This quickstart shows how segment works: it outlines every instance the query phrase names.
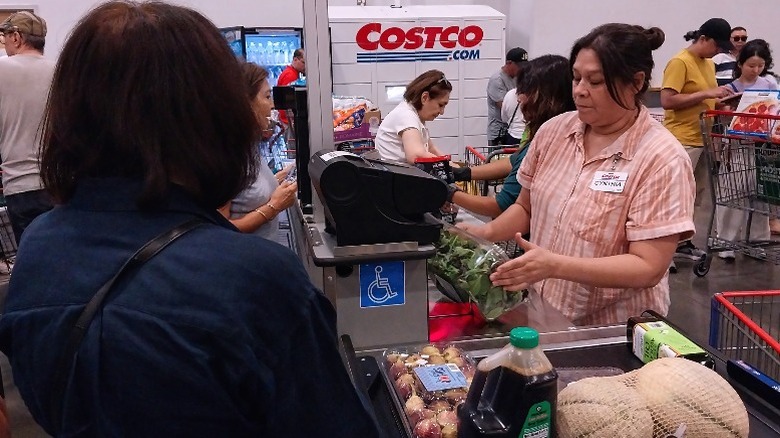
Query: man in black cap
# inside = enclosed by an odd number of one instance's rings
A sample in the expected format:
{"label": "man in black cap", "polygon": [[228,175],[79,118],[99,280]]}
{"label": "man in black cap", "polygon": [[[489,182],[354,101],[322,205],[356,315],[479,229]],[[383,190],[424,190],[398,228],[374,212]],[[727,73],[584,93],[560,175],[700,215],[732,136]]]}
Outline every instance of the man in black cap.
{"label": "man in black cap", "polygon": [[0,157],[2,161],[2,184],[10,220],[17,243],[26,227],[36,216],[52,208],[52,203],[42,186],[39,170],[40,128],[55,67],[54,61],[43,58],[46,32],[46,23],[42,18],[29,11],[21,11],[10,15],[0,26],[0,37],[5,46],[8,56],[0,59]]}
{"label": "man in black cap", "polygon": [[487,96],[488,116],[487,137],[489,145],[499,145],[501,139],[506,132],[507,124],[502,121],[501,116],[501,109],[504,97],[509,90],[515,87],[515,77],[520,73],[523,64],[528,62],[528,55],[525,49],[515,47],[507,52],[505,64],[501,69],[490,77],[487,86]]}
{"label": "man in black cap", "polygon": [[[732,26],[723,18],[710,18],[697,30],[688,32],[684,37],[686,41],[691,41],[690,45],[679,52],[669,61],[665,68],[660,96],[662,105],[665,110],[663,124],[685,148],[691,160],[696,182],[696,205],[699,206],[708,180],[706,161],[700,159],[704,147],[700,123],[700,115],[703,111],[716,109],[719,99],[732,94],[727,88],[718,86],[715,75],[715,67],[711,58],[722,50],[731,50],[733,46],[730,40]],[[675,256],[700,261],[706,253],[698,248],[689,240],[679,244]],[[676,273],[676,267],[672,261],[671,271]]]}

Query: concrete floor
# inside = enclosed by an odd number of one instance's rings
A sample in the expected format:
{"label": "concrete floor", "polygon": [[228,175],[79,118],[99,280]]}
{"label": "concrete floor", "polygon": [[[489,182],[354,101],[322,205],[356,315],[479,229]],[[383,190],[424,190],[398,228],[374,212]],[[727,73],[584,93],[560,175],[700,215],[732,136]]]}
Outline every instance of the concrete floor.
{"label": "concrete floor", "polygon": [[[710,272],[703,278],[696,277],[692,270],[693,263],[685,260],[677,261],[679,272],[670,276],[671,299],[672,305],[668,316],[671,321],[678,324],[696,343],[707,344],[710,316],[710,304],[713,293],[726,291],[762,290],[780,289],[780,268],[773,264],[738,255],[735,263],[726,263],[716,257],[713,261]],[[0,362],[12,432],[15,438],[35,438],[47,436],[31,419],[13,383],[9,365],[6,357],[0,353]],[[694,241],[701,249],[705,246],[710,208],[706,198],[704,204],[696,211],[697,234]],[[4,300],[7,277],[0,276],[0,303]]]}

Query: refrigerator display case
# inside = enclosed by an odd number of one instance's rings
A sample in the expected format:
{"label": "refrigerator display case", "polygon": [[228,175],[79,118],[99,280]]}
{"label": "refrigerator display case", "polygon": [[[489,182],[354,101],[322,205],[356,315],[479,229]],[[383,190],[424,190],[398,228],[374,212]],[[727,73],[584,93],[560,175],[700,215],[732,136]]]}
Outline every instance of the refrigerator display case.
{"label": "refrigerator display case", "polygon": [[295,49],[303,48],[302,28],[277,28],[233,26],[220,29],[236,55],[248,61],[265,67],[269,72],[269,83],[272,87],[276,85],[277,79],[284,69],[291,63]]}

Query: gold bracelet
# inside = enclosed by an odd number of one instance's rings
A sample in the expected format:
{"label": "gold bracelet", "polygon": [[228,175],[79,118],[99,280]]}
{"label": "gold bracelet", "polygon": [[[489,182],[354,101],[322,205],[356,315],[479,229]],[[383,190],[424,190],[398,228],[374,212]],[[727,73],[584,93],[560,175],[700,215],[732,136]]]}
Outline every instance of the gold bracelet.
{"label": "gold bracelet", "polygon": [[266,221],[266,222],[270,222],[271,219],[261,210],[262,206],[261,204],[261,206],[255,209],[254,211],[258,213],[264,217]]}
{"label": "gold bracelet", "polygon": [[279,212],[279,208],[278,210],[272,203],[268,202],[266,205],[270,207],[273,210],[277,212]]}

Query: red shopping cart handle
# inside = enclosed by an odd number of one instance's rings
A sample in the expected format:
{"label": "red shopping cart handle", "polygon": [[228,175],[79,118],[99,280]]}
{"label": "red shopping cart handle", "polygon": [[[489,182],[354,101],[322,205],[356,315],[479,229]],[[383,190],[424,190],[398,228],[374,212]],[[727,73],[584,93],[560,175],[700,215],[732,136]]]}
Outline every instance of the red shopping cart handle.
{"label": "red shopping cart handle", "polygon": [[748,113],[718,110],[707,110],[702,113],[702,117],[713,116],[719,116],[748,117],[760,118],[764,119],[775,120],[780,120],[780,115],[750,113]]}

